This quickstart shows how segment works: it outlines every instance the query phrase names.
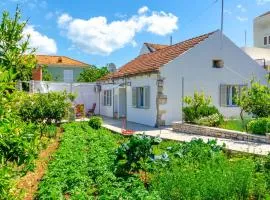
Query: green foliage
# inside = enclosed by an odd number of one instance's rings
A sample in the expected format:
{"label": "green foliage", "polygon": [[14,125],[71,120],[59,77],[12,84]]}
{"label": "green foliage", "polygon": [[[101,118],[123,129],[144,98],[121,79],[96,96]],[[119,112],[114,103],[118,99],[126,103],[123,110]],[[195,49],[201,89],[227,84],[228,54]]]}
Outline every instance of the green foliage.
{"label": "green foliage", "polygon": [[30,95],[28,95],[23,99],[21,104],[19,108],[19,114],[20,116],[24,121],[36,123],[43,123],[47,124],[56,123],[60,122],[66,115],[70,106],[70,103],[66,100],[68,100],[68,95],[64,92],[51,92],[44,94],[38,93]]}
{"label": "green foliage", "polygon": [[260,118],[253,120],[248,123],[247,126],[247,130],[252,133],[254,134],[258,134],[265,135],[265,134],[270,132],[270,118]]}
{"label": "green foliage", "polygon": [[[215,106],[211,106],[211,97],[208,97],[203,94],[205,93],[201,93],[195,92],[193,96],[187,96],[184,98],[184,102],[189,106],[187,106],[183,108],[184,116],[185,121],[193,123],[195,123],[201,118],[207,117],[212,115],[217,114],[219,115],[219,120],[218,120],[213,124],[217,124],[222,121],[223,117],[220,114],[218,110]],[[202,121],[206,121],[208,120],[202,119]],[[209,125],[211,123],[210,121]]]}
{"label": "green foliage", "polygon": [[155,158],[155,156],[153,152],[153,146],[158,144],[162,141],[161,140],[160,138],[152,138],[148,136],[144,135],[135,135],[130,138],[130,140],[125,143],[124,143],[117,149],[116,154],[115,167],[116,165],[116,174],[124,176],[133,173],[137,173],[141,170],[145,172],[150,171],[152,167],[151,164],[153,164],[153,158]]}
{"label": "green foliage", "polygon": [[255,166],[252,160],[245,158],[234,160],[227,159],[222,150],[222,147],[218,146],[215,141],[211,141],[205,144],[202,140],[194,140],[194,141],[170,148],[171,163],[165,168],[161,168],[159,172],[155,174],[152,180],[152,184],[151,191],[156,191],[162,199],[214,199],[249,199],[253,197],[263,199],[270,196],[267,193],[264,176],[257,177],[260,173],[255,175],[254,170]]}
{"label": "green foliage", "polygon": [[90,127],[92,127],[94,129],[100,129],[102,125],[103,121],[101,117],[100,117],[95,116],[91,117],[88,123]]}
{"label": "green foliage", "polygon": [[196,124],[204,125],[205,126],[209,126],[216,127],[220,125],[223,121],[223,116],[219,114],[216,113],[205,117],[203,117],[196,121]]}
{"label": "green foliage", "polygon": [[102,77],[108,74],[109,72],[107,68],[108,67],[103,67],[99,68],[93,65],[89,67],[84,69],[82,73],[81,71],[79,78],[78,79],[79,82],[94,82],[101,78]]}
{"label": "green foliage", "polygon": [[231,119],[225,120],[221,123],[219,127],[222,128],[230,130],[233,130],[245,132],[246,131],[246,127],[248,123],[251,120],[247,118],[242,121],[241,119]]}
{"label": "green foliage", "polygon": [[64,125],[65,130],[61,145],[54,158],[49,165],[47,173],[39,185],[38,195],[37,199],[64,199],[66,194],[71,199],[158,199],[156,198],[152,198],[137,176],[132,176],[125,180],[116,176],[113,171],[114,169],[115,151],[117,147],[117,143],[121,142],[123,138],[108,131],[103,129],[96,130],[91,128],[85,123],[74,123]]}
{"label": "green foliage", "polygon": [[49,67],[46,66],[42,66],[42,80],[45,81],[52,81],[53,80],[53,76],[52,75],[48,70],[47,68]]}
{"label": "green foliage", "polygon": [[253,114],[256,117],[269,117],[270,115],[270,87],[266,85],[263,85],[258,82],[254,80],[252,80],[250,84],[250,87],[244,87],[241,92],[241,94],[238,100],[238,104],[241,108],[241,109],[249,114]]}
{"label": "green foliage", "polygon": [[36,65],[37,62],[34,54],[35,50],[29,48],[29,36],[25,37],[23,31],[27,24],[27,22],[21,20],[21,12],[17,7],[14,17],[11,17],[9,13],[4,11],[2,14],[0,25],[0,67],[12,72],[16,76],[15,79],[18,80],[25,80],[23,81],[31,80],[32,74],[32,70]]}

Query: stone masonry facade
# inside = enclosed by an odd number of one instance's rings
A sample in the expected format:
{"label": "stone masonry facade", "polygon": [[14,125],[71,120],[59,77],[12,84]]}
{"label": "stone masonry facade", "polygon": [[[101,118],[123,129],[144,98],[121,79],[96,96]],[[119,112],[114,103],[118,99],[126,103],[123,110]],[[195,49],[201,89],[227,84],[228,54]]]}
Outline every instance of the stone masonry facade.
{"label": "stone masonry facade", "polygon": [[213,137],[230,139],[244,141],[252,142],[265,143],[270,144],[270,137],[268,133],[266,136],[255,135],[241,132],[211,127],[196,125],[179,122],[174,122],[172,125],[173,131],[191,134],[207,136]]}

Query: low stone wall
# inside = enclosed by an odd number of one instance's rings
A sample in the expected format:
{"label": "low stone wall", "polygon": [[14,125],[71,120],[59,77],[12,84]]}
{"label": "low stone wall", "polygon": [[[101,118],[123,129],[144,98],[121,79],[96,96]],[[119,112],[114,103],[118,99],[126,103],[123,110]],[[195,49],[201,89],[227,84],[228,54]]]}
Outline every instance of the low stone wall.
{"label": "low stone wall", "polygon": [[175,132],[179,132],[193,134],[221,138],[231,139],[245,141],[254,142],[265,143],[270,144],[270,137],[268,133],[267,136],[262,136],[250,134],[242,132],[224,129],[211,127],[196,125],[179,122],[173,122],[172,127]]}

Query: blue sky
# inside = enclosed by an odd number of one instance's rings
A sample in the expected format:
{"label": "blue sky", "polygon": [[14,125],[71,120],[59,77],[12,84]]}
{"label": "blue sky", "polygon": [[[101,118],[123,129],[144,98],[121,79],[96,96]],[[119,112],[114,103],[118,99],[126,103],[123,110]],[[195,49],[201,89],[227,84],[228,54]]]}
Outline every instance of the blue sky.
{"label": "blue sky", "polygon": [[[137,56],[142,45],[145,42],[168,44],[171,34],[175,43],[188,38],[215,30],[220,28],[220,14],[221,0],[170,0],[166,1],[162,0],[58,0],[1,0],[0,5],[0,11],[6,10],[13,13],[18,3],[23,13],[23,19],[29,19],[29,24],[24,33],[32,35],[31,45],[34,47],[39,47],[38,52],[42,54],[64,55],[92,64],[103,66],[110,62],[114,62],[119,67]],[[255,17],[265,12],[270,10],[270,0],[225,0],[224,29],[225,34],[239,46],[244,46],[244,32],[247,31],[248,40],[247,43],[250,47],[253,43],[252,26]]]}

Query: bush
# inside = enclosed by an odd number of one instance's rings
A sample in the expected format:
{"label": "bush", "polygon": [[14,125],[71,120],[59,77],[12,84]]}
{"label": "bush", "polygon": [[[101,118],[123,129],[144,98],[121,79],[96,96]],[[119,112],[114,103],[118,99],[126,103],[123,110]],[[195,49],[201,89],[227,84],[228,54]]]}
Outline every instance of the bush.
{"label": "bush", "polygon": [[199,93],[195,92],[193,97],[189,96],[185,97],[184,101],[188,106],[183,108],[184,116],[184,120],[188,122],[195,123],[201,118],[210,116],[216,114],[220,116],[222,116],[221,115],[218,110],[215,106],[211,106],[211,99],[210,97],[206,97],[203,93]]}
{"label": "bush", "polygon": [[260,134],[264,135],[266,133],[270,132],[270,118],[259,118],[254,120],[253,120],[248,123],[247,126],[248,131],[254,134]]}
{"label": "bush", "polygon": [[49,92],[51,93],[43,94],[39,93],[31,95],[27,95],[22,101],[19,108],[19,114],[20,116],[24,121],[36,123],[44,123],[48,124],[60,122],[66,115],[70,106],[71,106],[69,102],[68,101],[68,96],[64,91],[63,93],[59,92]]}
{"label": "bush", "polygon": [[99,117],[93,116],[95,117],[91,117],[88,123],[90,127],[92,127],[93,129],[97,129],[96,130],[101,128],[103,122],[101,117]]}
{"label": "bush", "polygon": [[205,117],[203,117],[196,121],[196,123],[201,125],[208,126],[212,126],[216,127],[220,125],[223,121],[223,116],[219,114],[216,113]]}

